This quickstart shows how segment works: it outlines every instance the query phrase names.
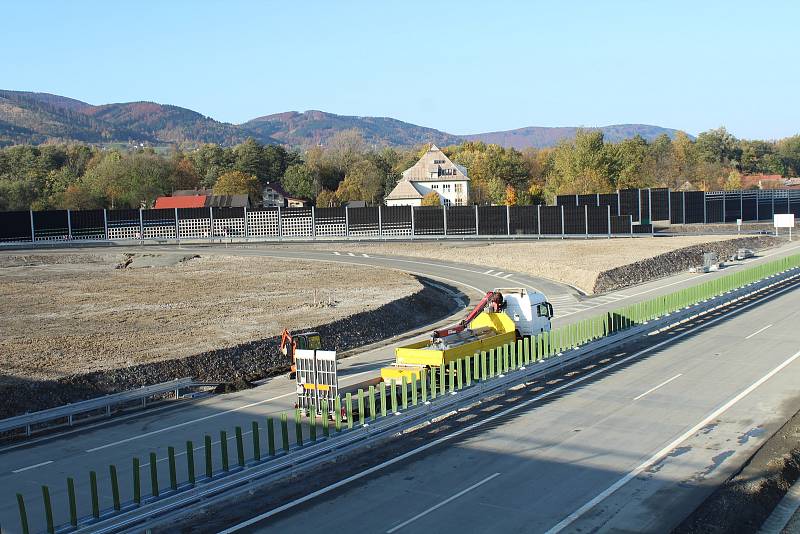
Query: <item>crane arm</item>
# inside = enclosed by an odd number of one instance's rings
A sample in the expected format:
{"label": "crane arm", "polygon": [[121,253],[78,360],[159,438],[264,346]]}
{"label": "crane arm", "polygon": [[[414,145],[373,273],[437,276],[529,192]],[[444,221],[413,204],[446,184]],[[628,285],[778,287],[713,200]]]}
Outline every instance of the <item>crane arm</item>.
{"label": "crane arm", "polygon": [[487,304],[494,297],[495,293],[494,291],[489,291],[469,314],[467,317],[454,326],[434,331],[431,335],[434,339],[447,336],[456,333],[463,331],[470,323],[484,308]]}

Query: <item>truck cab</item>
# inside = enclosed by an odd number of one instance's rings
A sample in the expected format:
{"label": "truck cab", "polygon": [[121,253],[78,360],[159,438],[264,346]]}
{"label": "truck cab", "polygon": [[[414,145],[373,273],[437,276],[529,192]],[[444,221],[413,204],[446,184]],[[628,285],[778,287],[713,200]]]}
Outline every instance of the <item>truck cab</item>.
{"label": "truck cab", "polygon": [[505,301],[505,312],[514,322],[519,336],[533,336],[550,331],[553,314],[553,307],[546,299],[545,295],[537,291],[529,291],[524,288],[498,288],[494,291],[502,294]]}

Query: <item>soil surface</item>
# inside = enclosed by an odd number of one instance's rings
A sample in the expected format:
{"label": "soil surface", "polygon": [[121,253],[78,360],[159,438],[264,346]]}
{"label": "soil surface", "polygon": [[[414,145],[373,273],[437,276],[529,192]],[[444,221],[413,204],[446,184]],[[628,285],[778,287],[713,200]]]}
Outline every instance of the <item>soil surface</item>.
{"label": "soil surface", "polygon": [[260,258],[182,255],[175,253],[136,254],[100,253],[96,254],[0,255],[0,380],[0,386],[23,380],[53,380],[77,373],[89,373],[183,357],[276,336],[285,328],[296,330],[327,324],[378,308],[421,291],[424,287],[413,276],[367,267]]}
{"label": "soil surface", "polygon": [[[391,255],[429,258],[478,265],[485,268],[518,272],[566,283],[588,294],[625,287],[686,270],[691,266],[701,264],[704,249],[725,252],[732,251],[741,246],[763,248],[776,244],[771,238],[753,238],[745,242],[734,242],[730,236],[680,236],[663,238],[605,239],[579,240],[544,239],[539,241],[505,242],[465,241],[461,242],[345,243],[316,244],[314,248],[339,251],[368,252],[373,255]],[[645,265],[647,273],[626,267],[657,256],[660,268],[653,269],[653,264]],[[690,254],[677,263],[662,255],[692,246]],[[604,272],[616,271],[610,280],[604,280]],[[726,242],[727,246],[711,248],[712,243]]]}

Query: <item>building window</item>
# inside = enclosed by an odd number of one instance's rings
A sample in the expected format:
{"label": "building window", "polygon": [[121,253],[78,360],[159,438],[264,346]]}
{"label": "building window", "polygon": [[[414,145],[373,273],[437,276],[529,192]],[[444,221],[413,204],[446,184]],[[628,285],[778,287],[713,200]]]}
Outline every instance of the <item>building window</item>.
{"label": "building window", "polygon": [[450,184],[443,184],[442,186],[442,190],[445,191],[449,192],[450,190]]}
{"label": "building window", "polygon": [[449,207],[451,205],[451,201],[449,199],[445,198],[443,198],[443,205],[447,207]]}
{"label": "building window", "polygon": [[439,185],[438,187],[438,184],[434,184],[430,187],[433,189],[438,189]]}
{"label": "building window", "polygon": [[456,183],[454,186],[454,191],[458,193],[463,192],[463,184],[461,183]]}

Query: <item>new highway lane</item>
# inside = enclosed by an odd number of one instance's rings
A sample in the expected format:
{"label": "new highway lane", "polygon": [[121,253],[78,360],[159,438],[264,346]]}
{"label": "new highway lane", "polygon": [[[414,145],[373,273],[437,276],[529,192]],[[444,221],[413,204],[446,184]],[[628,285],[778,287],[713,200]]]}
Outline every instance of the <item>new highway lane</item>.
{"label": "new highway lane", "polygon": [[[75,477],[80,514],[89,512],[88,472],[96,469],[100,483],[103,508],[111,505],[108,489],[108,465],[116,465],[121,480],[123,500],[130,497],[131,457],[142,459],[142,469],[147,470],[147,454],[157,452],[159,476],[168,481],[166,451],[168,446],[175,446],[178,451],[179,478],[185,478],[185,440],[192,440],[198,457],[204,434],[212,435],[215,448],[219,447],[219,430],[226,430],[231,441],[235,426],[243,426],[246,436],[253,420],[263,423],[265,416],[275,416],[291,409],[294,403],[294,385],[283,377],[276,377],[251,390],[168,406],[121,419],[113,419],[98,427],[80,429],[58,436],[30,441],[11,448],[0,449],[0,526],[13,533],[19,521],[14,493],[19,492],[25,496],[30,516],[42,527],[41,484],[47,484],[51,488],[57,523],[67,521],[66,477]],[[245,247],[180,247],[185,252],[253,255],[365,264],[411,272],[455,286],[474,298],[493,287],[522,285],[542,290],[553,300],[557,315],[556,324],[564,324],[622,305],[635,302],[719,275],[715,273],[700,276],[684,274],[591,299],[578,299],[569,287],[515,273],[503,273],[473,266],[406,258],[352,256],[334,251],[306,251],[301,248],[277,248],[260,245]],[[393,360],[393,350],[397,342],[343,360],[342,384],[362,379],[366,374]],[[744,265],[759,263],[794,251],[785,246],[769,257],[747,261]],[[725,271],[730,272],[742,266],[736,265]]]}
{"label": "new highway lane", "polygon": [[796,329],[800,313],[797,285],[781,294],[730,316],[721,315],[696,331],[690,329],[653,348],[623,356],[613,364],[619,369],[582,372],[587,379],[596,371],[600,377],[572,387],[567,395],[556,390],[522,401],[500,413],[479,415],[478,429],[440,440],[431,448],[276,515],[265,514],[226,532],[309,532],[330,528],[331,522],[365,533],[436,532],[669,532],[770,435],[800,406],[796,384],[800,375],[800,344]]}

